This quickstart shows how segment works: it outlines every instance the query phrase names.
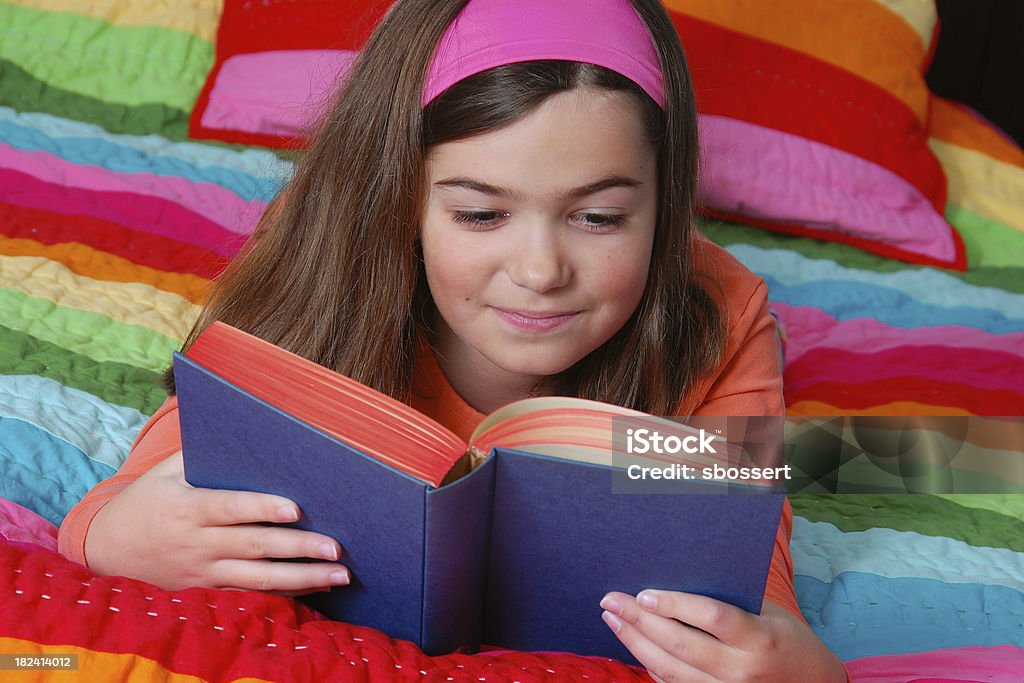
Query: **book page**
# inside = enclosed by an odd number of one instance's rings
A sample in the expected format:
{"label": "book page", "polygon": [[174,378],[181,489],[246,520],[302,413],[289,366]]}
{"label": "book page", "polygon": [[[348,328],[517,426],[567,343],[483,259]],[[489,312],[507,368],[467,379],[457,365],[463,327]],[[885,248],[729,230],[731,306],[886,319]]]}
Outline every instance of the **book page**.
{"label": "book page", "polygon": [[452,467],[466,452],[466,445],[455,434],[427,416],[405,404],[347,377],[221,322],[215,322],[201,334],[186,354],[189,359],[254,396],[360,451],[409,475],[438,486]]}
{"label": "book page", "polygon": [[[624,434],[629,428],[648,429],[655,427],[665,436],[690,437],[697,435],[699,430],[677,421],[648,415],[639,411],[599,402],[569,397],[540,397],[518,401],[498,409],[482,422],[472,436],[471,447],[484,454],[495,447],[515,449],[572,460],[612,466],[625,466],[625,462],[614,462],[613,455],[625,453]],[[685,464],[703,466],[714,460],[727,461],[737,453],[726,451],[720,457],[674,455],[668,456],[652,455],[644,457],[633,454],[629,456],[629,464]]]}

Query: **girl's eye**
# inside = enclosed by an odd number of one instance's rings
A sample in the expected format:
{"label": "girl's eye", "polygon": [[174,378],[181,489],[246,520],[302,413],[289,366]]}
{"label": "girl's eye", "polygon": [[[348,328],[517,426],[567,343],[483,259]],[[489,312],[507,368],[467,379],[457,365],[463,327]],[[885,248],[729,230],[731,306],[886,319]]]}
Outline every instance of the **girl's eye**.
{"label": "girl's eye", "polygon": [[[486,211],[456,211],[451,215],[454,222],[480,228],[492,227],[500,220],[510,215],[506,212],[494,210]],[[621,226],[625,221],[626,216],[618,214],[581,213],[576,215],[577,219],[587,230],[595,232],[611,231]]]}
{"label": "girl's eye", "polygon": [[585,225],[588,230],[597,232],[614,230],[620,226],[625,222],[625,216],[620,214],[581,213],[583,214],[576,214],[581,218],[581,222]]}
{"label": "girl's eye", "polygon": [[454,211],[452,217],[454,222],[477,227],[491,227],[498,219],[508,216],[506,212],[491,210],[489,211]]}

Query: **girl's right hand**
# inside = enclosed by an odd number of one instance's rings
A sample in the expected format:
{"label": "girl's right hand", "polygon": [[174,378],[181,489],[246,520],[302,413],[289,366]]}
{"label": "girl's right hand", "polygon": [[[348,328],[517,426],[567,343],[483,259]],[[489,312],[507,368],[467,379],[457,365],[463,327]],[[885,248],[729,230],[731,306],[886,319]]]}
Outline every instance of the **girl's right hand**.
{"label": "girl's right hand", "polygon": [[[194,586],[269,591],[297,595],[349,584],[349,570],[336,562],[341,550],[336,540],[318,533],[263,524],[295,522],[301,515],[296,504],[284,497],[268,494],[195,488],[185,482],[182,455],[180,450],[146,472],[102,507],[93,519],[84,545],[88,564],[97,574],[117,574],[139,579],[171,591]],[[273,562],[268,558],[313,558],[329,562]]]}

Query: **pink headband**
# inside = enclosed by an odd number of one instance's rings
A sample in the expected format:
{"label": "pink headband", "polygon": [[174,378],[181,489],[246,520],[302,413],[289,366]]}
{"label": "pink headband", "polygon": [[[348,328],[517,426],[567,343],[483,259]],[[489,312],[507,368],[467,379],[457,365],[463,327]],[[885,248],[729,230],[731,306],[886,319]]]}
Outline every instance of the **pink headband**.
{"label": "pink headband", "polygon": [[611,69],[631,79],[651,96],[660,106],[664,107],[663,81],[657,53],[647,28],[628,0],[471,0],[445,31],[432,60],[424,86],[423,101],[424,107],[450,86],[469,76],[497,66],[511,63],[545,59],[587,62]]}

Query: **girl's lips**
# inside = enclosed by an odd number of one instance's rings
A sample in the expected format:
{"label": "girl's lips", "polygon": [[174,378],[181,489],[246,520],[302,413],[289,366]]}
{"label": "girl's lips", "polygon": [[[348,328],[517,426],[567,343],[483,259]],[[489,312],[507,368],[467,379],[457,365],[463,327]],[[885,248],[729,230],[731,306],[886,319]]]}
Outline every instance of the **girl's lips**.
{"label": "girl's lips", "polygon": [[581,311],[575,311],[564,313],[542,314],[520,312],[494,308],[497,315],[510,324],[519,329],[530,331],[547,331],[555,329],[567,323],[576,317]]}

